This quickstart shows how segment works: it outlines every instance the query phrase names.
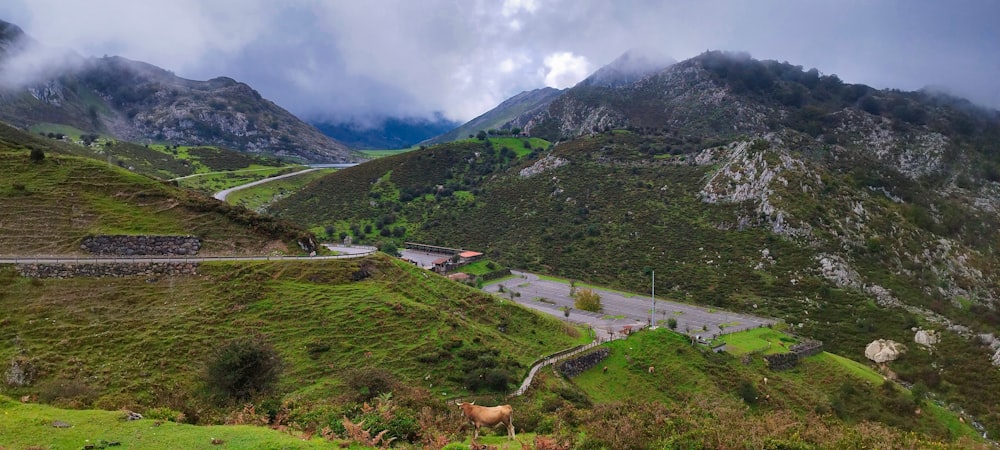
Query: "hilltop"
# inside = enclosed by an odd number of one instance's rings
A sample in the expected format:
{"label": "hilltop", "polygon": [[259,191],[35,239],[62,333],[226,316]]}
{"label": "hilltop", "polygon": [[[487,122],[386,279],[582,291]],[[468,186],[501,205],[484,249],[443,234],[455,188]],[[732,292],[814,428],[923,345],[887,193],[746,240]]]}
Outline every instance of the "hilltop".
{"label": "hilltop", "polygon": [[879,337],[912,343],[917,328],[935,329],[956,341],[948,354],[914,349],[886,367],[905,382],[924,385],[977,416],[993,436],[1000,432],[999,390],[1000,320],[995,284],[1000,275],[996,252],[999,159],[991,149],[1000,136],[1000,114],[939,93],[878,90],[786,63],[754,60],[745,54],[709,52],[617,86],[577,85],[541,109],[510,122],[542,145],[519,138],[482,136],[378,160],[327,176],[271,207],[276,214],[309,227],[371,243],[408,240],[485,251],[491,258],[511,266],[640,292],[648,291],[648,270],[656,270],[656,292],[674,299],[753,312],[785,319],[801,334],[824,340],[831,350],[864,362],[864,345]]}
{"label": "hilltop", "polygon": [[[144,143],[166,143],[189,146],[221,146],[252,154],[275,156],[310,162],[357,162],[365,159],[262,96],[248,85],[226,77],[220,77],[205,81],[187,80],[156,66],[115,56],[84,58],[77,55],[55,55],[29,38],[15,25],[3,21],[0,40],[0,73],[8,74],[0,85],[0,120],[24,128],[39,124],[61,124],[87,131],[110,135],[122,140]],[[48,70],[40,73],[20,73],[22,60],[40,60],[49,62]]]}

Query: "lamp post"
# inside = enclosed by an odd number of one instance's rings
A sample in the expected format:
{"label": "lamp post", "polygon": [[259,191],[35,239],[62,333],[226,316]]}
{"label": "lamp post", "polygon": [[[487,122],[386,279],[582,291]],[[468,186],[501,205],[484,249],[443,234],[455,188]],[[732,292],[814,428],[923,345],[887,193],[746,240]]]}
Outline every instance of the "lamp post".
{"label": "lamp post", "polygon": [[651,300],[652,304],[651,315],[651,319],[650,323],[651,329],[656,329],[655,320],[655,270],[651,270],[652,279],[651,288]]}

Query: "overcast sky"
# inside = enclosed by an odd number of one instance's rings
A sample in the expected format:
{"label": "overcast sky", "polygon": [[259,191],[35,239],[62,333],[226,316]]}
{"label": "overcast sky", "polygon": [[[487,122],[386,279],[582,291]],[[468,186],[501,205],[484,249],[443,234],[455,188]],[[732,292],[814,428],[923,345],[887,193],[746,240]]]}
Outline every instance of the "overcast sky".
{"label": "overcast sky", "polygon": [[471,119],[521,91],[548,86],[567,88],[630,48],[644,48],[681,61],[710,49],[746,51],[757,59],[776,59],[842,77],[843,81],[910,90],[934,85],[987,106],[1000,109],[1000,1],[846,0],[816,1],[462,0],[2,0],[0,18],[15,23],[43,44],[74,50],[84,56],[118,55],[155,64],[186,78],[202,80],[224,75],[246,82],[270,99],[303,118],[327,117],[334,119],[377,115],[426,116],[436,110],[459,122]]}

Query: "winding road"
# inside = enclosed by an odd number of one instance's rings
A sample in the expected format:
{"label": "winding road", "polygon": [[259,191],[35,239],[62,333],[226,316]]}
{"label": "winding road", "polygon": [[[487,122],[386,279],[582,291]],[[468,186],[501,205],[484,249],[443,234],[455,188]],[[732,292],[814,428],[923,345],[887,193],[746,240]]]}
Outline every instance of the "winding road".
{"label": "winding road", "polygon": [[284,178],[292,177],[314,171],[320,169],[314,168],[311,168],[287,174],[267,178],[220,191],[213,195],[214,198],[221,201],[225,201],[229,194],[233,192],[255,186]]}

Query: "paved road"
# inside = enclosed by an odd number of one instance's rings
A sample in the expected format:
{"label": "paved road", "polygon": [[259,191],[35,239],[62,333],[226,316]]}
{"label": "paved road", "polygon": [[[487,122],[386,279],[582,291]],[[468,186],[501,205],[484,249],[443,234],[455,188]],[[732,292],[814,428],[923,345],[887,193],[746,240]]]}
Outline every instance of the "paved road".
{"label": "paved road", "polygon": [[45,256],[0,256],[0,264],[75,264],[98,263],[163,263],[229,261],[309,261],[354,258],[374,253],[375,249],[367,248],[350,253],[327,256],[222,256],[218,257],[206,256],[193,256],[189,257],[177,256],[96,257],[67,255]]}
{"label": "paved road", "polygon": [[274,177],[271,177],[256,181],[241,185],[218,192],[213,195],[214,198],[221,201],[225,201],[228,195],[233,192],[276,180],[280,179],[304,174],[313,171],[320,169],[315,168],[310,168],[299,171]]}
{"label": "paved road", "polygon": [[[657,326],[665,326],[671,316],[678,321],[677,331],[710,339],[713,335],[760,327],[776,322],[774,320],[728,311],[657,299],[656,304],[656,316]],[[622,327],[628,325],[638,328],[649,324],[652,302],[649,296],[639,296],[601,289],[594,289],[601,297],[602,315],[575,309],[571,310],[569,320],[589,324],[597,331],[620,333]],[[513,271],[515,278],[487,284],[483,289],[489,292],[498,293],[502,285],[506,291],[505,296],[534,309],[559,317],[564,317],[563,307],[573,307],[574,301],[569,295],[570,286],[566,283],[541,279],[534,274]],[[511,297],[510,291],[516,293]]]}

